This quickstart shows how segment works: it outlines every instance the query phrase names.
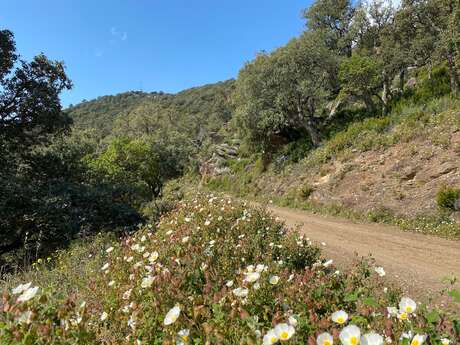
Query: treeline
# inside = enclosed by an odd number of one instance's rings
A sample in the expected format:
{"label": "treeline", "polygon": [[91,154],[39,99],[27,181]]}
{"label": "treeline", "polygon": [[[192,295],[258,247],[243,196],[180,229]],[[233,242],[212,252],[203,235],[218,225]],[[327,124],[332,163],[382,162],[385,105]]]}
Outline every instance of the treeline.
{"label": "treeline", "polygon": [[282,145],[307,136],[312,147],[319,146],[327,129],[344,115],[344,111],[363,106],[368,115],[386,114],[394,101],[404,94],[407,77],[412,70],[426,69],[429,75],[438,66],[444,68],[449,79],[451,92],[457,96],[459,91],[460,33],[460,6],[457,0],[403,0],[399,8],[394,8],[390,1],[372,0],[356,4],[348,0],[318,0],[304,12],[307,27],[304,33],[272,53],[261,53],[241,70],[237,79],[235,95],[236,116],[235,120],[238,127],[243,129],[243,135],[254,148],[269,155]]}

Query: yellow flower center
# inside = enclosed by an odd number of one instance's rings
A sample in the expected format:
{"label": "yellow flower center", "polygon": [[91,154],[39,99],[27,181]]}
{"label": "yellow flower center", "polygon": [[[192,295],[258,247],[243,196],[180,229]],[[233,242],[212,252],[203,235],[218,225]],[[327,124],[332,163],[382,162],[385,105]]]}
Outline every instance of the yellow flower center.
{"label": "yellow flower center", "polygon": [[412,307],[410,306],[406,306],[405,310],[407,313],[411,313],[412,311]]}
{"label": "yellow flower center", "polygon": [[270,340],[271,343],[274,344],[279,340],[274,336],[272,336]]}
{"label": "yellow flower center", "polygon": [[411,345],[419,345],[419,341],[417,339],[413,339],[411,343]]}
{"label": "yellow flower center", "polygon": [[188,342],[189,336],[185,335],[182,335],[181,338],[184,342]]}
{"label": "yellow flower center", "polygon": [[283,331],[280,335],[280,339],[283,340],[287,340],[289,337],[289,333],[285,331]]}
{"label": "yellow flower center", "polygon": [[331,343],[329,339],[328,339],[324,341],[323,344],[324,345],[331,345]]}
{"label": "yellow flower center", "polygon": [[400,317],[402,320],[406,320],[407,318],[407,314],[406,313],[402,313],[401,312]]}
{"label": "yellow flower center", "polygon": [[357,337],[353,336],[350,338],[350,344],[353,345],[357,345],[358,343],[358,341]]}
{"label": "yellow flower center", "polygon": [[344,317],[341,316],[337,318],[337,322],[340,324],[343,324],[345,321]]}

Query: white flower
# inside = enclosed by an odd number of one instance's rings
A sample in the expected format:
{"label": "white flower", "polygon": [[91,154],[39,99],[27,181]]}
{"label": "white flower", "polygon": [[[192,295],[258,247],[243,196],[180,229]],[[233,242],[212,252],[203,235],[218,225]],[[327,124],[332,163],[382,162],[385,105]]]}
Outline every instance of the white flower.
{"label": "white flower", "polygon": [[22,302],[26,302],[30,300],[35,297],[39,290],[39,288],[38,286],[34,286],[36,287],[26,289],[18,298],[17,301],[18,303]]}
{"label": "white flower", "polygon": [[402,297],[400,302],[399,305],[400,312],[411,313],[413,313],[416,309],[416,302],[410,298],[408,297]]}
{"label": "white flower", "polygon": [[100,321],[104,321],[108,318],[108,314],[104,311],[101,315],[100,317]]}
{"label": "white flower", "polygon": [[187,243],[189,240],[189,236],[186,236],[182,238],[182,243]]}
{"label": "white flower", "polygon": [[279,276],[275,275],[272,275],[269,279],[269,283],[272,285],[276,285],[278,284],[280,279]]}
{"label": "white flower", "polygon": [[20,294],[26,290],[30,287],[32,283],[30,281],[29,283],[23,284],[18,285],[16,288],[12,289],[12,293],[16,295],[19,294]]}
{"label": "white flower", "polygon": [[293,316],[290,316],[288,320],[288,323],[294,327],[296,327],[298,323],[297,319]]}
{"label": "white flower", "polygon": [[127,258],[126,261],[127,262],[129,263],[133,261],[134,257],[132,256],[131,256]]}
{"label": "white flower", "polygon": [[127,323],[130,328],[135,329],[136,325],[136,319],[134,315],[131,315]]}
{"label": "white flower", "polygon": [[355,345],[359,344],[361,333],[359,328],[355,325],[349,325],[344,328],[340,333],[339,337],[343,345]]}
{"label": "white flower", "polygon": [[267,332],[267,333],[263,338],[263,345],[269,345],[276,344],[278,341],[279,340],[277,335],[274,329],[272,329]]}
{"label": "white flower", "polygon": [[149,262],[152,263],[154,263],[158,258],[159,257],[159,253],[157,251],[153,251],[155,252],[152,252],[149,258]]}
{"label": "white flower", "polygon": [[444,345],[448,345],[450,344],[450,340],[447,338],[441,338],[441,344]]}
{"label": "white flower", "polygon": [[276,326],[275,329],[274,328],[276,334],[280,341],[286,341],[288,340],[294,335],[295,331],[294,327],[291,325],[285,323],[281,323]]}
{"label": "white flower", "polygon": [[383,345],[384,341],[383,337],[380,335],[376,333],[366,333],[368,334],[364,334],[361,338],[361,345]]}
{"label": "white flower", "polygon": [[109,267],[110,265],[111,264],[107,263],[103,265],[101,269],[102,271],[106,271]]}
{"label": "white flower", "polygon": [[255,282],[257,283],[253,284],[253,289],[258,290],[260,287],[260,283],[259,282]]}
{"label": "white flower", "polygon": [[408,314],[407,313],[403,311],[399,311],[397,315],[397,318],[401,320],[407,320],[408,316]]}
{"label": "white flower", "polygon": [[125,293],[124,293],[122,297],[124,300],[128,300],[129,299],[131,295],[132,289],[127,290]]}
{"label": "white flower", "polygon": [[144,278],[143,279],[141,283],[141,287],[143,288],[147,288],[151,287],[155,278],[152,276],[148,276]]}
{"label": "white flower", "polygon": [[342,310],[341,310],[334,312],[331,316],[332,321],[333,321],[341,325],[347,322],[348,318],[348,314],[344,311]]}
{"label": "white flower", "polygon": [[230,280],[226,282],[226,286],[228,287],[232,287],[234,283],[233,280]]}
{"label": "white flower", "polygon": [[109,282],[108,285],[110,287],[112,287],[115,283],[115,281],[113,280]]}
{"label": "white flower", "polygon": [[260,277],[260,273],[258,272],[250,272],[245,274],[245,277],[244,281],[249,283],[253,283],[257,281]]}
{"label": "white flower", "polygon": [[106,253],[111,253],[114,249],[114,247],[110,247],[106,249]]}
{"label": "white flower", "polygon": [[329,260],[324,263],[323,262],[323,266],[327,268],[328,267],[333,264],[333,260],[331,259]]}
{"label": "white flower", "polygon": [[17,321],[20,323],[30,324],[32,321],[32,317],[33,313],[30,311],[25,311],[27,312],[23,312],[18,318]]}
{"label": "white flower", "polygon": [[248,289],[239,287],[233,290],[233,293],[235,296],[243,298],[248,296],[249,291]]}
{"label": "white flower", "polygon": [[164,325],[167,326],[173,324],[178,318],[180,314],[181,310],[179,306],[177,305],[175,306],[169,310],[165,317],[164,321]]}
{"label": "white flower", "polygon": [[387,307],[387,312],[389,316],[397,316],[398,314],[398,309],[395,307]]}
{"label": "white flower", "polygon": [[206,220],[204,224],[206,226],[208,226],[212,223],[208,220]]}
{"label": "white flower", "polygon": [[187,344],[189,340],[190,330],[188,329],[181,329],[177,334],[177,342],[176,340],[177,345],[182,345]]}
{"label": "white flower", "polygon": [[326,332],[319,335],[316,340],[317,345],[333,345],[333,339],[332,335]]}
{"label": "white flower", "polygon": [[267,266],[263,264],[259,264],[256,266],[256,270],[255,268],[256,272],[257,272],[261,273],[267,270]]}
{"label": "white flower", "polygon": [[424,335],[416,334],[413,338],[410,344],[411,345],[421,345],[425,342],[426,338],[426,335]]}
{"label": "white flower", "polygon": [[376,273],[381,277],[385,276],[386,274],[386,273],[383,267],[376,267],[375,270]]}
{"label": "white flower", "polygon": [[141,238],[141,242],[145,242],[147,239],[145,235],[144,234]]}

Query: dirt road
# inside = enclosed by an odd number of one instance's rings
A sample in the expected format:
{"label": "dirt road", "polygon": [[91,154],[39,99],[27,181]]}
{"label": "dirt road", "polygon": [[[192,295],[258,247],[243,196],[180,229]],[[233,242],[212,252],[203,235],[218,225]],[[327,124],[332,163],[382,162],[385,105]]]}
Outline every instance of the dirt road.
{"label": "dirt road", "polygon": [[[290,227],[294,227],[300,224],[302,233],[321,246],[326,257],[333,259],[335,264],[340,267],[351,263],[355,257],[355,252],[360,256],[367,256],[371,254],[376,261],[376,265],[384,267],[389,279],[398,282],[403,282],[407,293],[425,300],[432,296],[435,302],[441,304],[449,303],[450,298],[439,298],[439,292],[447,286],[441,282],[444,278],[452,274],[460,279],[460,241],[452,241],[436,237],[402,231],[393,227],[375,224],[357,224],[341,219],[317,216],[303,211],[284,208],[270,207],[270,210]],[[321,242],[327,244],[322,247]]]}

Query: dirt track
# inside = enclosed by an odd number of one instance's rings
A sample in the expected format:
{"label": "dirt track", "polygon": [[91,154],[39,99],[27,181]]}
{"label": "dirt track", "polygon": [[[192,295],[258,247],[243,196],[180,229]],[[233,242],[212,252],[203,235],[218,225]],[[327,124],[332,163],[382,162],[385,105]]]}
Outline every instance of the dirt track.
{"label": "dirt track", "polygon": [[327,243],[322,248],[326,257],[333,259],[336,265],[341,266],[349,264],[356,258],[355,253],[362,257],[371,254],[376,261],[376,265],[384,267],[388,278],[396,282],[403,282],[407,293],[424,300],[432,296],[437,303],[452,305],[449,298],[440,298],[438,293],[447,286],[441,282],[444,278],[452,274],[460,279],[460,241],[452,241],[436,237],[402,231],[393,227],[374,224],[356,224],[346,220],[327,217],[322,217],[298,210],[284,208],[270,207],[270,210],[290,227],[294,227],[300,224],[302,232],[313,241],[319,243],[323,242]]}

